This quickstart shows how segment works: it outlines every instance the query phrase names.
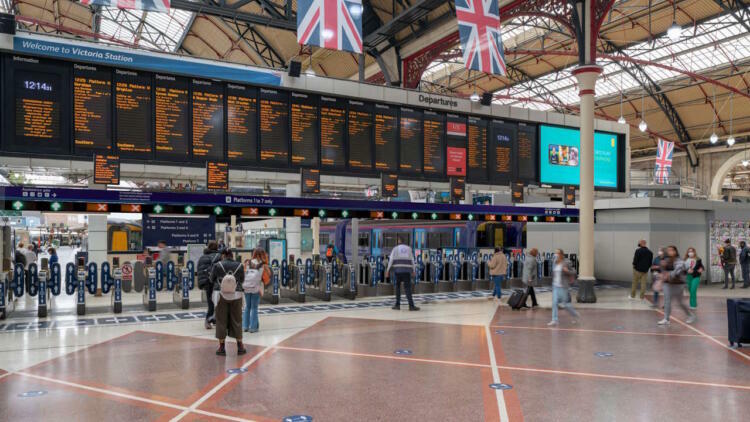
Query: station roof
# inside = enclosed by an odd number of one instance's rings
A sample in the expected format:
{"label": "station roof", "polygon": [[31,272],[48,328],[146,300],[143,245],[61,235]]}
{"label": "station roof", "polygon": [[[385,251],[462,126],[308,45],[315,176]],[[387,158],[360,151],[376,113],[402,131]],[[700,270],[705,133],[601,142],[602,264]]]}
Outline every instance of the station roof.
{"label": "station roof", "polygon": [[[603,23],[597,49],[604,72],[597,85],[596,111],[600,117],[615,119],[622,115],[635,129],[631,130],[631,146],[635,155],[652,155],[658,137],[708,146],[710,134],[715,131],[723,140],[733,133],[740,143],[750,135],[750,14],[744,1],[694,0],[673,1],[617,0]],[[141,48],[283,69],[292,58],[302,59],[304,69],[311,67],[316,73],[337,78],[357,78],[360,56],[351,53],[299,47],[296,38],[296,1],[270,0],[172,0],[172,9],[167,13],[135,11],[85,5],[69,0],[0,0],[0,9],[14,13],[22,28],[43,33],[65,34]],[[419,90],[467,97],[473,92],[493,92],[497,103],[529,108],[577,113],[577,86],[569,71],[577,64],[576,41],[564,24],[543,16],[520,16],[503,22],[503,40],[510,72],[506,78],[465,71],[457,40],[426,68]],[[363,24],[366,50],[365,65],[370,76],[377,65],[374,55],[393,45],[402,49],[422,39],[438,39],[456,31],[453,1],[415,0],[364,0]],[[673,21],[683,28],[678,38],[671,38],[666,34]],[[636,129],[642,119],[649,125],[646,133]],[[568,2],[550,1],[550,10],[558,6]],[[512,0],[500,0],[501,8]]]}

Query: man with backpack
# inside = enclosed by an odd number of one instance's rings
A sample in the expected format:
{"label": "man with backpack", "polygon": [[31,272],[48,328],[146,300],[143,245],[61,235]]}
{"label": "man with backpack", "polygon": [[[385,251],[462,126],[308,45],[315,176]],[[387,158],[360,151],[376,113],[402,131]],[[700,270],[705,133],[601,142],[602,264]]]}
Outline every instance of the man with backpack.
{"label": "man with backpack", "polygon": [[212,299],[213,295],[213,283],[209,281],[213,265],[220,260],[221,256],[218,250],[218,243],[215,241],[210,241],[207,245],[197,263],[197,276],[199,289],[205,290],[208,303],[208,307],[205,320],[205,328],[209,329],[213,328],[211,323],[215,324],[214,313],[214,304]]}
{"label": "man with backpack", "polygon": [[225,249],[221,254],[221,261],[216,263],[212,269],[210,279],[215,288],[219,293],[217,302],[215,306],[216,332],[216,337],[219,341],[219,347],[216,352],[217,355],[226,356],[225,341],[227,336],[235,338],[237,342],[237,355],[244,355],[246,350],[242,342],[242,318],[244,273],[243,266],[238,262],[234,260],[231,249]]}
{"label": "man with backpack", "polygon": [[731,245],[731,240],[727,237],[721,256],[721,261],[725,275],[724,285],[723,290],[728,288],[729,279],[731,276],[732,282],[731,290],[735,288],[735,267],[737,263],[737,252],[735,247]]}

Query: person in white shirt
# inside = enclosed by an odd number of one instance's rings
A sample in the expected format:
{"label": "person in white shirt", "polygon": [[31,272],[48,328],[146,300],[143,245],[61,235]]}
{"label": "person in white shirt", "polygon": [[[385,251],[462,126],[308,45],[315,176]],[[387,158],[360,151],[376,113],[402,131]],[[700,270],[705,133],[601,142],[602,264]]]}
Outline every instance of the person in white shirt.
{"label": "person in white shirt", "polygon": [[404,283],[410,311],[417,311],[421,309],[415,305],[412,296],[411,278],[414,273],[414,255],[410,246],[403,244],[398,244],[391,252],[386,274],[389,274],[392,269],[395,276],[390,278],[395,280],[395,292],[396,302],[392,309],[396,310],[400,310],[400,285]]}
{"label": "person in white shirt", "polygon": [[571,301],[569,301],[569,284],[571,280],[575,278],[575,273],[570,262],[564,256],[564,252],[560,249],[555,250],[555,260],[553,268],[553,276],[552,285],[553,289],[552,310],[552,319],[547,325],[554,326],[558,325],[558,303],[573,316],[573,323],[576,323],[581,316],[573,307]]}

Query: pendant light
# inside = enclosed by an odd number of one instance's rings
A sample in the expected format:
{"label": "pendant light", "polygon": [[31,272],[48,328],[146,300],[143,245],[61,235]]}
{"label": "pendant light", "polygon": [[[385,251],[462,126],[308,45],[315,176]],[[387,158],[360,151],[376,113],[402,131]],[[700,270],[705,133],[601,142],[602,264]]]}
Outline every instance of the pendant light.
{"label": "pendant light", "polygon": [[713,87],[713,98],[712,107],[713,111],[712,116],[712,134],[711,134],[709,139],[711,144],[716,144],[718,141],[718,136],[716,133],[716,95],[715,84]]}
{"label": "pendant light", "polygon": [[734,145],[736,141],[734,136],[733,135],[733,93],[730,93],[730,124],[729,131],[730,135],[728,139],[727,140],[727,145],[731,147],[732,146]]}
{"label": "pendant light", "polygon": [[641,121],[638,126],[640,131],[642,132],[646,132],[648,126],[645,120],[645,110],[644,106],[645,102],[645,90],[643,95],[642,98],[641,117]]}
{"label": "pendant light", "polygon": [[478,92],[474,91],[469,98],[472,102],[479,102],[480,100],[480,96],[476,93]]}
{"label": "pendant light", "polygon": [[623,89],[622,78],[622,72],[620,77],[621,81],[620,92],[620,115],[617,121],[620,124],[626,124],[627,122],[623,114],[623,92],[622,87]]}
{"label": "pendant light", "polygon": [[673,1],[673,20],[672,25],[668,28],[667,33],[668,38],[673,41],[678,41],[681,36],[682,32],[682,28],[676,23],[676,2]]}

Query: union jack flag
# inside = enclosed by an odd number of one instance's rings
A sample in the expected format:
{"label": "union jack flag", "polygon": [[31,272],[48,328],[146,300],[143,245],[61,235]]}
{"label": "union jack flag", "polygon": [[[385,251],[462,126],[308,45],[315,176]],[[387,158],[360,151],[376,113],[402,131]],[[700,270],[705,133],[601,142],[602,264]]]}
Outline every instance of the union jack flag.
{"label": "union jack flag", "polygon": [[81,4],[86,5],[96,5],[122,9],[135,9],[142,10],[167,12],[170,8],[170,0],[80,0]]}
{"label": "union jack flag", "polygon": [[500,31],[498,0],[455,0],[456,12],[459,30],[460,41],[463,52],[463,58],[467,69],[480,71],[490,74],[506,75],[506,67]]}
{"label": "union jack flag", "polygon": [[660,184],[667,184],[673,160],[674,142],[671,142],[660,139],[658,141],[657,155],[655,162],[655,169],[654,173],[655,183]]}
{"label": "union jack flag", "polygon": [[298,43],[302,45],[314,45],[330,49],[348,51],[361,54],[363,48],[362,31],[362,20],[363,8],[361,0],[297,0],[297,33]]}

